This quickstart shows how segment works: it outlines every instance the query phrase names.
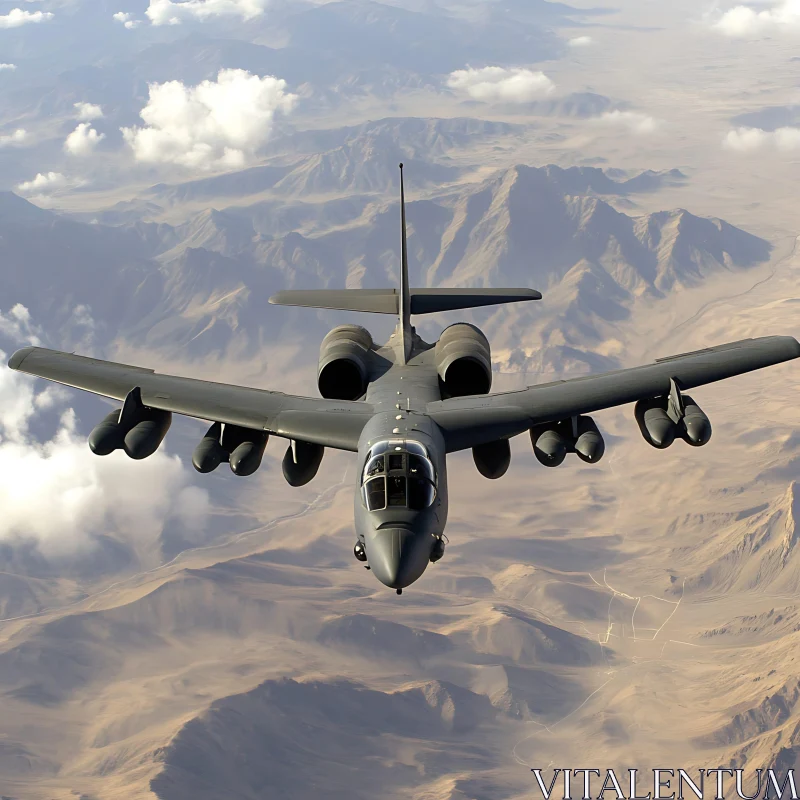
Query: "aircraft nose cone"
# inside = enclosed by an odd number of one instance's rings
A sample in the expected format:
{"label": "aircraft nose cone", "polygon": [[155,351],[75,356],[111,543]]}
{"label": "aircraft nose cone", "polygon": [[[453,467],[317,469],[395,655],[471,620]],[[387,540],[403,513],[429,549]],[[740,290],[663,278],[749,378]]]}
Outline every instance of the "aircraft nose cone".
{"label": "aircraft nose cone", "polygon": [[388,528],[378,530],[366,543],[366,550],[369,564],[374,575],[385,585],[394,589],[401,589],[410,585],[422,575],[428,565],[434,537],[423,533],[417,533],[407,528]]}

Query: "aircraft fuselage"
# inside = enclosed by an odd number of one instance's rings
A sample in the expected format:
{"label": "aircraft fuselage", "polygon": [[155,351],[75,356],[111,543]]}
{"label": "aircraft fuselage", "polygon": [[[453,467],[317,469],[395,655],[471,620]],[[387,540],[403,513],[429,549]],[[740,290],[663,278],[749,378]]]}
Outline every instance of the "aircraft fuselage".
{"label": "aircraft fuselage", "polygon": [[[441,399],[437,370],[429,349],[413,354],[406,364],[394,363],[368,386],[366,400],[373,405],[376,413],[365,427],[359,441],[358,458],[358,483],[355,499],[355,523],[358,540],[364,548],[369,566],[377,579],[391,588],[400,590],[416,581],[424,572],[443,534],[447,518],[448,505],[445,443],[438,426],[423,412],[428,403]],[[391,362],[397,354],[396,346],[391,342],[377,352]],[[433,468],[432,481],[426,461]]]}

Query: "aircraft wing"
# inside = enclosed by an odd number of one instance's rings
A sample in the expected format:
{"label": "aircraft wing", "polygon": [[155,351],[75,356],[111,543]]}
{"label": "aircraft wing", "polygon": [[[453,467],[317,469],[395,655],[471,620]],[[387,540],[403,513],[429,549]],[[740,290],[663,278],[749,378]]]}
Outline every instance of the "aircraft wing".
{"label": "aircraft wing", "polygon": [[281,437],[300,440],[342,450],[357,451],[359,435],[374,411],[368,403],[301,397],[257,389],[161,374],[149,369],[96,359],[38,347],[26,347],[13,354],[8,365],[13,369],[97,394],[123,401],[133,388],[140,387],[142,400],[146,406],[211,421],[215,421],[268,432]]}
{"label": "aircraft wing", "polygon": [[773,336],[730,343],[685,354],[659,359],[648,365],[529,387],[520,391],[449,399],[428,404],[427,412],[440,427],[446,440],[448,452],[461,450],[519,434],[537,424],[558,421],[612,407],[669,394],[670,379],[674,378],[683,391],[800,357],[800,344],[792,337]]}

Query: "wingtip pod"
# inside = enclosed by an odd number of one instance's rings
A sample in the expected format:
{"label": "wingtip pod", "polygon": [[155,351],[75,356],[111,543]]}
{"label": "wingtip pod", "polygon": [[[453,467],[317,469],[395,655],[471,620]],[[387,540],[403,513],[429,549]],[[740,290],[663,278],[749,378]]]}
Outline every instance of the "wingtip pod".
{"label": "wingtip pod", "polygon": [[757,341],[762,343],[767,346],[772,353],[781,360],[791,360],[796,358],[800,358],[800,342],[795,338],[791,336],[783,336],[778,335],[774,336],[763,337]]}
{"label": "wingtip pod", "polygon": [[14,370],[19,370],[23,362],[31,353],[37,349],[35,346],[27,346],[16,351],[11,357],[8,362],[8,367]]}

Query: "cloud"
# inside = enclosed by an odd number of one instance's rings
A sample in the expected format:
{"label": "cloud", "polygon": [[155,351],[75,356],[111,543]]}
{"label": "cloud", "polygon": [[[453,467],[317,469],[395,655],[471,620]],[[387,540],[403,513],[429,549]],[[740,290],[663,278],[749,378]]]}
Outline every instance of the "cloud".
{"label": "cloud", "polygon": [[576,47],[578,48],[587,46],[593,44],[593,39],[589,36],[580,36],[568,40],[568,45],[571,47]]}
{"label": "cloud", "polygon": [[[177,456],[169,456],[161,449],[145,461],[133,461],[119,451],[101,459],[90,452],[84,437],[77,435],[75,411],[64,407],[68,395],[64,389],[51,386],[37,392],[32,378],[4,368],[0,373],[0,508],[0,542],[35,542],[42,555],[52,559],[91,549],[101,535],[115,534],[127,538],[150,538],[172,522],[191,532],[204,528],[209,508],[208,493],[190,484],[188,472]],[[39,442],[30,433],[31,422],[45,410],[61,412],[57,430],[50,440]],[[0,358],[4,363],[8,355],[0,352]]]}
{"label": "cloud", "polygon": [[740,127],[729,131],[723,140],[723,147],[734,152],[745,153],[755,152],[767,148],[774,148],[780,151],[789,152],[800,150],[800,128],[794,127],[782,127],[770,132],[759,128]]}
{"label": "cloud", "polygon": [[0,313],[0,334],[16,342],[22,342],[39,346],[43,344],[41,337],[42,333],[41,329],[33,323],[28,309],[20,303],[14,305],[7,315]]}
{"label": "cloud", "polygon": [[236,16],[246,20],[252,19],[262,14],[268,4],[268,0],[186,0],[182,2],[174,2],[170,0],[150,0],[149,6],[145,13],[153,25],[174,25],[191,20],[203,20],[216,16]]}
{"label": "cloud", "polygon": [[630,111],[613,110],[605,112],[599,116],[591,118],[591,122],[595,124],[628,128],[630,132],[641,135],[652,133],[658,128],[659,124],[658,120],[646,114],[640,112]]}
{"label": "cloud", "polygon": [[141,20],[134,19],[130,13],[126,12],[118,12],[113,15],[113,19],[124,24],[124,28],[131,29],[137,27],[141,24]]}
{"label": "cloud", "polygon": [[27,24],[44,22],[54,17],[53,13],[48,12],[36,11],[32,12],[18,8],[14,8],[5,15],[0,15],[0,29],[7,28],[15,28]]}
{"label": "cloud", "polygon": [[77,119],[81,121],[88,122],[100,118],[104,116],[101,106],[85,102],[78,102],[74,104],[74,106],[77,112]]}
{"label": "cloud", "polygon": [[137,160],[148,163],[167,163],[202,169],[242,167],[266,143],[272,131],[275,113],[290,113],[298,97],[285,91],[287,82],[272,76],[259,77],[243,70],[226,69],[219,72],[216,81],[207,80],[194,87],[176,81],[149,84],[149,101],[140,114],[147,126],[121,129]]}
{"label": "cloud", "polygon": [[83,122],[79,124],[73,132],[69,134],[64,143],[64,149],[66,152],[76,156],[86,156],[91,154],[99,143],[105,138],[105,134],[101,134],[88,123]]}
{"label": "cloud", "polygon": [[18,68],[14,63],[0,63],[0,71],[14,71]]}
{"label": "cloud", "polygon": [[772,31],[800,28],[800,0],[784,0],[776,5],[760,11],[746,5],[738,5],[726,11],[713,22],[712,27],[724,35],[735,37],[757,36]]}
{"label": "cloud", "polygon": [[452,72],[449,76],[447,82],[448,87],[468,94],[472,99],[485,102],[497,102],[528,103],[542,95],[551,93],[555,88],[553,83],[543,72],[520,68],[507,68],[491,66],[480,69],[468,68]]}
{"label": "cloud", "polygon": [[16,129],[12,134],[0,135],[0,148],[20,144],[25,141],[27,137],[27,133],[25,129]]}
{"label": "cloud", "polygon": [[31,180],[18,184],[16,188],[22,193],[45,192],[48,190],[62,188],[67,185],[67,180],[63,174],[53,171],[45,173],[39,173]]}

